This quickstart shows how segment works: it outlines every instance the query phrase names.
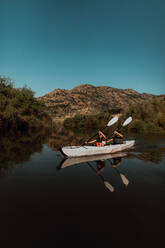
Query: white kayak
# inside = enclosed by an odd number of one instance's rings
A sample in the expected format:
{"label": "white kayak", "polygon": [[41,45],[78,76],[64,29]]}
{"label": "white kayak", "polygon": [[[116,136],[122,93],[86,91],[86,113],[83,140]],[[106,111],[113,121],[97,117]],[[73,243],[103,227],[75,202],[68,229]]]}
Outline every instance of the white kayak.
{"label": "white kayak", "polygon": [[129,141],[124,141],[124,143],[122,144],[116,144],[114,145],[112,144],[101,147],[93,146],[69,146],[63,147],[62,146],[61,151],[64,156],[71,157],[76,157],[87,156],[96,155],[107,154],[114,153],[128,149],[134,146],[135,142],[135,140],[127,140]]}

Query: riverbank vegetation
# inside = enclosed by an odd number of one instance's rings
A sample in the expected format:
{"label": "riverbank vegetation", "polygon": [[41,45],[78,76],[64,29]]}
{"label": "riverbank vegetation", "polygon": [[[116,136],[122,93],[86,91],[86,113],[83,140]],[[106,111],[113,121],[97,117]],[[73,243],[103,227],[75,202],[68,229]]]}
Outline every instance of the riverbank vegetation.
{"label": "riverbank vegetation", "polygon": [[87,130],[91,130],[91,132],[94,128],[96,129],[100,129],[104,127],[106,122],[108,122],[109,116],[109,114],[107,113],[102,113],[104,114],[88,115],[82,115],[78,114],[76,115],[72,118],[68,118],[64,120],[63,125],[66,129],[72,129],[76,131],[74,132],[80,132],[85,129]]}
{"label": "riverbank vegetation", "polygon": [[[138,104],[130,107],[127,111],[125,111],[119,119],[118,123],[113,126],[113,130],[115,128],[120,128],[122,123],[127,117],[132,116],[133,120],[129,125],[123,128],[121,128],[121,131],[125,133],[129,132],[137,134],[163,133],[165,133],[165,97],[163,96],[156,99],[155,99],[142,104]],[[72,118],[68,118],[64,120],[63,125],[66,129],[70,129],[76,131],[74,132],[79,132],[85,130],[95,130],[103,128],[107,123],[113,116],[111,116],[107,113],[103,113],[105,114],[91,115],[76,115]]]}
{"label": "riverbank vegetation", "polygon": [[132,116],[133,120],[132,124],[127,126],[127,131],[130,131],[134,133],[144,134],[155,133],[165,133],[165,96],[163,96],[158,98],[151,101],[147,102],[144,104],[138,104],[135,106],[130,106],[130,107],[125,115],[125,118],[129,116]]}
{"label": "riverbank vegetation", "polygon": [[14,85],[10,79],[6,78],[0,77],[0,130],[4,132],[6,130],[21,130],[23,131],[29,129],[46,127],[51,125],[51,118],[47,111],[45,104],[34,97],[34,92],[30,89],[25,86],[26,87],[20,88],[14,88]]}

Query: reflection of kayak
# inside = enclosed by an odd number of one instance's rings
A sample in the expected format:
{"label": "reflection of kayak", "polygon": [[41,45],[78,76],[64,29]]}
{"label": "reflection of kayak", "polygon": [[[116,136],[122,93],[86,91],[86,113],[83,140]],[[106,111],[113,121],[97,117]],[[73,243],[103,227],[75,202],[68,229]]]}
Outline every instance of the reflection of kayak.
{"label": "reflection of kayak", "polygon": [[76,157],[87,156],[96,155],[107,154],[114,153],[127,149],[131,147],[135,144],[135,140],[128,140],[130,141],[125,141],[125,143],[123,144],[107,145],[102,147],[92,146],[69,146],[63,147],[62,146],[61,151],[65,156],[70,157]]}
{"label": "reflection of kayak", "polygon": [[64,159],[61,163],[59,167],[61,168],[65,168],[69,166],[81,163],[84,163],[92,161],[106,160],[107,159],[119,157],[123,157],[127,156],[127,154],[122,152],[117,152],[119,153],[97,155],[81,157],[75,157]]}

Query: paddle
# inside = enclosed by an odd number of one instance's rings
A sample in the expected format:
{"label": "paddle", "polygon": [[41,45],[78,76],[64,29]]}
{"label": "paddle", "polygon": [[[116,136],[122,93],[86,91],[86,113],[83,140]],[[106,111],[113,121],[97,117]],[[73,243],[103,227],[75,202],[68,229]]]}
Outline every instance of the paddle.
{"label": "paddle", "polygon": [[126,176],[120,173],[121,178],[123,182],[125,185],[126,186],[128,186],[129,182],[129,180],[125,177]]}
{"label": "paddle", "polygon": [[[117,129],[120,130],[120,128],[125,126],[129,124],[132,120],[132,117],[128,117],[123,123],[122,125],[121,123],[121,127]],[[107,141],[109,142],[113,140],[113,138],[109,140]]]}
{"label": "paddle", "polygon": [[128,117],[124,122],[122,125],[123,127],[127,125],[132,121],[132,117]]}
{"label": "paddle", "polygon": [[126,126],[132,121],[132,117],[128,117],[123,123],[124,124],[120,124],[122,125],[118,128],[119,131],[121,127],[125,127]]}
{"label": "paddle", "polygon": [[[122,181],[125,186],[127,187],[129,183],[129,180],[125,177],[126,176],[121,173],[120,172],[117,168],[112,166],[115,171],[116,171],[118,175],[120,175]],[[111,165],[113,165],[112,161],[108,159],[108,161],[109,161]]]}
{"label": "paddle", "polygon": [[108,191],[109,190],[112,192],[114,192],[114,188],[109,182],[105,181],[102,175],[98,174],[97,173],[97,172],[89,162],[87,162],[87,163],[92,170],[100,177],[104,184],[107,189],[108,187]]}
{"label": "paddle", "polygon": [[124,185],[127,187],[129,183],[129,180],[124,176],[126,175],[121,174],[118,170],[117,168],[113,167],[114,170],[115,168],[115,170],[120,176]]}
{"label": "paddle", "polygon": [[[102,131],[107,127],[111,126],[117,122],[118,120],[118,116],[116,116],[112,118],[103,129],[99,130]],[[92,136],[92,137],[87,140],[87,142],[88,142],[98,134],[96,132],[96,134]],[[84,146],[85,145],[85,141],[84,143],[80,146]]]}

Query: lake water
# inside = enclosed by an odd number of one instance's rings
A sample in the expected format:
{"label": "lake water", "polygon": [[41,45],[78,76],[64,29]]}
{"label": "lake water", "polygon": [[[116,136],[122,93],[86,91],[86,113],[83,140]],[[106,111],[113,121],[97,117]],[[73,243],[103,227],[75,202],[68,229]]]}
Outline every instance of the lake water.
{"label": "lake water", "polygon": [[[165,137],[140,138],[136,137],[136,144],[135,148],[100,162],[92,161],[86,161],[75,164],[74,160],[67,165],[68,161],[64,161],[59,151],[55,149],[56,143],[53,143],[53,136],[45,141],[44,138],[36,137],[32,139],[25,137],[14,139],[7,137],[5,140],[1,139],[0,152],[1,157],[0,162],[0,211],[1,215],[0,222],[1,247],[9,247],[13,246],[30,247],[34,244],[49,247],[60,247],[64,244],[78,247],[90,244],[94,248],[96,244],[102,247],[105,242],[108,247],[163,247],[164,240],[165,202]],[[96,161],[100,161],[98,157]]]}

